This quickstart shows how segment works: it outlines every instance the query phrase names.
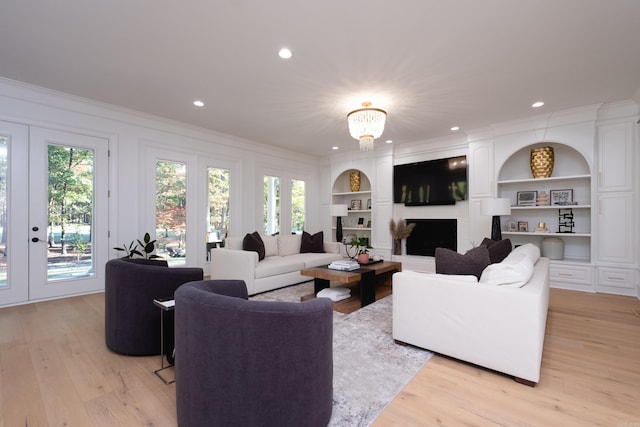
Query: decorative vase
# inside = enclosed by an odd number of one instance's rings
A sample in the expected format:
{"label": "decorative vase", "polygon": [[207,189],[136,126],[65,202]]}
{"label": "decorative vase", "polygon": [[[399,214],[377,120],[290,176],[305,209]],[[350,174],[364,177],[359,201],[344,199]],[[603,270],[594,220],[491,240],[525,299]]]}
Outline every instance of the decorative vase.
{"label": "decorative vase", "polygon": [[359,263],[364,264],[368,263],[369,261],[369,254],[367,253],[362,253],[364,254],[359,254],[357,258]]}
{"label": "decorative vase", "polygon": [[402,240],[400,239],[393,239],[393,255],[401,255],[402,253],[402,246],[401,244]]}
{"label": "decorative vase", "polygon": [[554,163],[554,152],[553,147],[548,146],[530,150],[530,165],[533,178],[546,178],[550,177],[553,171]]}
{"label": "decorative vase", "polygon": [[356,192],[360,191],[360,182],[361,180],[360,171],[351,171],[350,174],[350,186],[351,192]]}

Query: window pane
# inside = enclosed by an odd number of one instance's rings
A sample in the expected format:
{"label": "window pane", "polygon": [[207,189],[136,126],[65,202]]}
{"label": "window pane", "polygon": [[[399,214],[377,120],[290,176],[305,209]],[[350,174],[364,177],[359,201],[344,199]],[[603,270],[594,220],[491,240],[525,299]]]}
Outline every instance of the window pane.
{"label": "window pane", "polygon": [[280,232],[280,177],[264,176],[264,233],[268,235],[272,235]]}
{"label": "window pane", "polygon": [[208,205],[207,236],[206,240],[207,244],[207,260],[209,256],[209,250],[224,240],[229,230],[229,216],[230,174],[229,170],[211,167],[207,169],[208,183]]}
{"label": "window pane", "polygon": [[94,150],[55,145],[48,145],[48,255],[47,272],[48,280],[59,280],[93,275],[92,230],[93,226],[94,176]]}
{"label": "window pane", "polygon": [[158,247],[158,255],[167,259],[170,265],[180,265],[185,264],[186,253],[185,248],[186,216],[186,167],[184,163],[165,161],[158,161],[156,168],[156,232]]}
{"label": "window pane", "polygon": [[0,288],[7,287],[7,254],[6,250],[7,238],[7,207],[7,173],[8,151],[8,138],[0,135]]}
{"label": "window pane", "polygon": [[305,181],[292,179],[291,184],[291,215],[292,220],[291,227],[292,233],[301,234],[304,229],[305,221]]}

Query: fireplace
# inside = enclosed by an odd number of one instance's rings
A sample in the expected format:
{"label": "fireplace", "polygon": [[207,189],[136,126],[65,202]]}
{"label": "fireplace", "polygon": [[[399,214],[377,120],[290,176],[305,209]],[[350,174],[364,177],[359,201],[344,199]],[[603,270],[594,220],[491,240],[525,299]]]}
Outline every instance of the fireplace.
{"label": "fireplace", "polygon": [[442,247],[457,251],[457,219],[406,219],[407,224],[414,223],[416,224],[414,229],[406,241],[406,251],[407,255],[435,256],[435,247]]}

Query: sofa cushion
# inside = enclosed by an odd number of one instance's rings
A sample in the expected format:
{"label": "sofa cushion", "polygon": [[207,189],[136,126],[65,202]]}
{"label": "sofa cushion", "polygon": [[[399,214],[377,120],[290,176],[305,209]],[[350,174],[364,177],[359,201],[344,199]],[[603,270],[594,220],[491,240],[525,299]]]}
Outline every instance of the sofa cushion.
{"label": "sofa cushion", "polygon": [[301,239],[301,234],[293,234],[291,235],[280,235],[278,238],[278,256],[285,256],[300,253]]}
{"label": "sofa cushion", "polygon": [[301,260],[304,262],[305,268],[315,267],[323,265],[327,265],[336,260],[342,259],[341,255],[334,253],[306,253],[302,254],[294,255],[294,258],[296,261]]}
{"label": "sofa cushion", "polygon": [[297,271],[305,268],[304,260],[289,256],[285,257],[277,256],[266,257],[266,258],[258,264],[255,270],[255,277],[256,279],[280,275]]}
{"label": "sofa cushion", "polygon": [[278,255],[278,236],[264,235],[261,236],[265,249],[265,257],[274,256]]}
{"label": "sofa cushion", "polygon": [[529,254],[524,251],[512,251],[502,262],[489,265],[483,272],[478,282],[491,285],[511,287],[522,287],[527,283],[533,274],[534,270],[534,265]]}
{"label": "sofa cushion", "polygon": [[492,264],[500,262],[512,251],[512,245],[510,239],[504,239],[499,241],[495,241],[488,238],[484,238],[481,244],[482,245],[487,247],[489,252],[489,256]]}
{"label": "sofa cushion", "polygon": [[455,251],[444,248],[436,248],[435,253],[435,258],[436,274],[473,275],[479,279],[483,271],[490,263],[490,258],[487,246],[479,246],[468,251],[463,255]]}
{"label": "sofa cushion", "polygon": [[300,253],[325,253],[324,247],[323,238],[323,230],[313,235],[305,231],[303,231],[301,239]]}
{"label": "sofa cushion", "polygon": [[250,234],[246,234],[243,240],[243,245],[242,249],[248,251],[253,251],[258,252],[259,260],[263,260],[265,257],[265,247],[260,235],[256,232]]}

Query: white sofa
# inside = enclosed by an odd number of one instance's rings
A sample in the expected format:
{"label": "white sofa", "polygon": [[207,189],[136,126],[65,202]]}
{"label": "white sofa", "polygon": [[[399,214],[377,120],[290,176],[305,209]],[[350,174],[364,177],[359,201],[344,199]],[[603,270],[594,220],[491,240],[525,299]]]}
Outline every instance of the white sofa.
{"label": "white sofa", "polygon": [[545,333],[549,293],[549,259],[537,256],[532,262],[530,279],[517,283],[513,280],[505,286],[497,284],[496,279],[512,277],[512,273],[518,269],[523,257],[516,248],[502,263],[491,265],[484,270],[479,282],[475,276],[448,275],[407,271],[395,273],[393,277],[393,338],[400,344],[410,344],[442,354],[514,376],[516,381],[532,386],[539,382],[541,360]]}
{"label": "white sofa", "polygon": [[341,251],[342,244],[337,242],[324,242],[325,253],[300,253],[301,235],[261,236],[265,246],[265,258],[259,262],[258,252],[242,250],[243,237],[226,237],[224,248],[215,248],[211,250],[210,274],[212,279],[239,279],[245,281],[249,295],[252,295],[310,280],[310,278],[299,274],[300,269],[329,264],[333,261],[342,258]]}

